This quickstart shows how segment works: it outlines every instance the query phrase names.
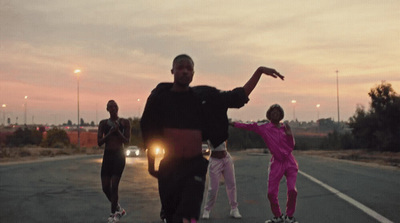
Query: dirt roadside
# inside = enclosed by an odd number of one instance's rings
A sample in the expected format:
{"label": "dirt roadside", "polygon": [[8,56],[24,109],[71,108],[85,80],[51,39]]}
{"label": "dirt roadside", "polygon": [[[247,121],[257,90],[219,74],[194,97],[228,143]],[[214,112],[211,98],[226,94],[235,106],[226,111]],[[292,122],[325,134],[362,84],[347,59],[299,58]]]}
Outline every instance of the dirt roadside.
{"label": "dirt roadside", "polygon": [[[316,156],[331,159],[335,159],[349,162],[353,162],[364,165],[371,165],[394,168],[400,170],[400,153],[388,152],[376,152],[365,150],[334,150],[336,151],[328,150],[307,150],[303,151],[294,151],[295,156],[300,155]],[[71,149],[73,148],[63,149],[35,147],[35,148],[28,147],[22,148],[0,148],[0,163],[33,161],[45,158],[65,156],[103,154],[103,148],[99,148],[95,147],[91,148]],[[263,149],[250,149],[241,152],[262,153]]]}
{"label": "dirt roadside", "polygon": [[[358,149],[360,150],[296,150],[292,153],[296,156],[306,155],[307,156],[314,156],[327,159],[332,159],[339,160],[345,162],[350,162],[362,165],[381,167],[400,170],[400,153],[390,152],[377,152]],[[255,149],[247,149],[244,151],[240,151],[246,153],[250,155],[267,155],[266,150],[254,148]]]}
{"label": "dirt roadside", "polygon": [[390,152],[380,152],[364,150],[336,150],[335,151],[329,150],[313,150],[299,151],[295,151],[294,155],[303,155],[316,156],[331,159],[335,159],[344,161],[351,162],[363,165],[376,166],[392,168],[400,170],[400,153]]}
{"label": "dirt roadside", "polygon": [[20,162],[24,162],[37,161],[46,158],[46,159],[56,157],[74,156],[79,155],[86,155],[103,154],[103,148],[95,148],[97,147],[89,148],[79,148],[81,149],[74,148],[67,148],[63,149],[53,148],[31,147],[24,147],[20,148],[0,148],[0,164],[9,163]]}

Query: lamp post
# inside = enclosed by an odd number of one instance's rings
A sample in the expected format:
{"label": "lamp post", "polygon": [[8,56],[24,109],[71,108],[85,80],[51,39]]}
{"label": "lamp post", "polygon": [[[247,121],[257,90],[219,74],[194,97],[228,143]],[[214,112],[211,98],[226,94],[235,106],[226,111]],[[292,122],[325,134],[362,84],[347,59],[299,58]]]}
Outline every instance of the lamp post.
{"label": "lamp post", "polygon": [[141,106],[140,101],[142,100],[139,98],[137,99],[138,105],[138,118],[140,118]]}
{"label": "lamp post", "polygon": [[96,121],[95,125],[99,124],[98,123],[98,103],[96,103]]}
{"label": "lamp post", "polygon": [[25,96],[24,99],[25,99],[24,106],[24,125],[28,124],[27,123],[27,102],[28,96]]}
{"label": "lamp post", "polygon": [[293,120],[296,121],[295,108],[295,106],[297,101],[296,100],[292,100],[291,102],[293,105]]}
{"label": "lamp post", "polygon": [[78,148],[80,148],[80,124],[79,107],[79,76],[80,78],[79,74],[81,73],[81,70],[77,69],[73,72],[77,75],[77,127],[78,143]]}
{"label": "lamp post", "polygon": [[338,119],[338,123],[340,123],[340,119],[339,106],[339,92],[338,77],[338,72],[340,71],[336,70],[336,75],[337,91],[337,109]]}
{"label": "lamp post", "polygon": [[7,106],[6,104],[2,104],[3,114],[3,123],[2,121],[3,125],[4,127],[5,125],[5,110]]}
{"label": "lamp post", "polygon": [[319,134],[319,125],[320,127],[319,118],[319,112],[320,104],[318,104],[316,105],[317,113],[317,122],[316,120],[317,126],[317,131]]}

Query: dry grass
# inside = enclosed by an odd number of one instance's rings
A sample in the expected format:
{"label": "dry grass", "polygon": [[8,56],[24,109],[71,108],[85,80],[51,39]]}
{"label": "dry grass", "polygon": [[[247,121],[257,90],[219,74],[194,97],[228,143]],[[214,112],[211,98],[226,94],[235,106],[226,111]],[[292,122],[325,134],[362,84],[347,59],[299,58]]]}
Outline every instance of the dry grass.
{"label": "dry grass", "polygon": [[50,157],[63,156],[83,154],[100,154],[104,151],[96,147],[90,148],[79,148],[81,149],[73,148],[69,148],[59,149],[53,148],[31,147],[24,147],[20,148],[0,148],[0,162],[2,163],[6,162],[23,161],[36,160],[45,157]]}
{"label": "dry grass", "polygon": [[[388,166],[400,168],[400,153],[388,152],[377,152],[365,150],[334,150],[336,151],[328,150],[307,150],[305,151],[295,151],[295,155],[308,155],[317,156],[336,159],[353,161],[361,163],[381,165],[382,166]],[[77,148],[71,148],[57,149],[53,148],[31,147],[24,147],[22,148],[0,148],[0,163],[19,161],[23,161],[36,160],[45,157],[50,157],[74,155],[85,154],[103,154],[103,149],[98,147],[75,149]],[[241,152],[252,153],[263,153],[264,149],[249,149]]]}
{"label": "dry grass", "polygon": [[390,166],[400,168],[400,153],[390,152],[380,152],[364,150],[341,150],[333,151],[327,150],[329,151],[321,150],[312,150],[308,151],[295,151],[299,154],[319,156],[336,159],[347,160],[364,163],[374,164],[386,166]]}

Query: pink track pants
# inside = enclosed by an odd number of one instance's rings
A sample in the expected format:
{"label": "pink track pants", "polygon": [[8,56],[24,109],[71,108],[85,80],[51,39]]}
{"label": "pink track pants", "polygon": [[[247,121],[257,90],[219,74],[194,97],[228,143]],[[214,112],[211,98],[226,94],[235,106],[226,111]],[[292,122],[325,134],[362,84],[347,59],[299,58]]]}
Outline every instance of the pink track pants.
{"label": "pink track pants", "polygon": [[279,187],[280,181],[284,175],[286,176],[287,184],[287,196],[286,215],[292,218],[295,211],[297,194],[296,182],[298,170],[298,166],[293,156],[293,159],[289,159],[285,161],[280,162],[276,160],[272,160],[269,168],[268,181],[268,199],[269,199],[272,212],[276,217],[282,215],[279,204],[278,197]]}
{"label": "pink track pants", "polygon": [[217,196],[219,187],[219,180],[222,174],[225,180],[226,190],[227,194],[231,208],[234,209],[238,207],[237,197],[236,190],[236,184],[234,166],[233,161],[229,153],[227,153],[226,157],[221,159],[215,158],[210,157],[209,162],[209,182],[207,199],[206,204],[204,208],[205,210],[210,211],[213,207],[216,201]]}

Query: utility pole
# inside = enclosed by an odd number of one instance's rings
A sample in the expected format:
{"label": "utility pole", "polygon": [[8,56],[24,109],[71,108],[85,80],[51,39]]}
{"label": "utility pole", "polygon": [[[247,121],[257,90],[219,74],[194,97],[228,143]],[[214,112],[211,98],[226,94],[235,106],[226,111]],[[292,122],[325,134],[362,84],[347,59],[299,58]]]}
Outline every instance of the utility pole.
{"label": "utility pole", "polygon": [[79,107],[79,73],[81,73],[81,70],[78,69],[73,72],[77,75],[77,128],[78,144],[78,148],[80,148],[80,124]]}
{"label": "utility pole", "polygon": [[98,103],[96,103],[96,120],[95,125],[98,125]]}
{"label": "utility pole", "polygon": [[292,100],[291,102],[293,105],[293,121],[297,122],[296,121],[295,108],[296,103],[297,101],[296,100]]}
{"label": "utility pole", "polygon": [[338,119],[338,123],[340,123],[340,119],[339,104],[339,89],[338,76],[338,72],[340,71],[336,70],[336,75],[337,91],[337,111]]}
{"label": "utility pole", "polygon": [[28,96],[25,96],[24,99],[25,99],[24,104],[24,125],[27,125],[27,102]]}

